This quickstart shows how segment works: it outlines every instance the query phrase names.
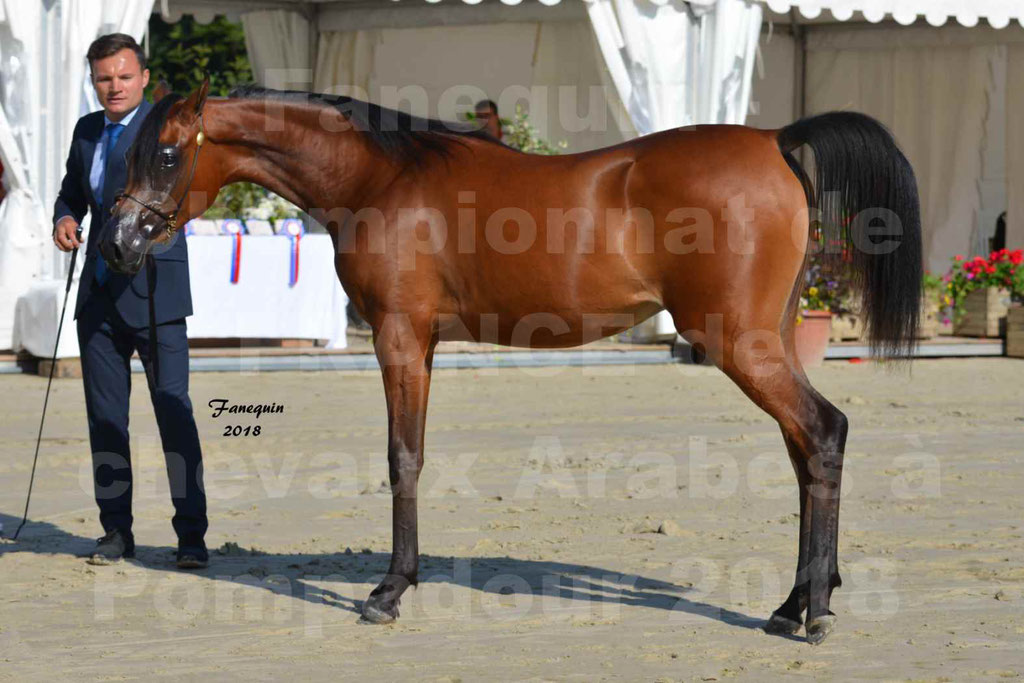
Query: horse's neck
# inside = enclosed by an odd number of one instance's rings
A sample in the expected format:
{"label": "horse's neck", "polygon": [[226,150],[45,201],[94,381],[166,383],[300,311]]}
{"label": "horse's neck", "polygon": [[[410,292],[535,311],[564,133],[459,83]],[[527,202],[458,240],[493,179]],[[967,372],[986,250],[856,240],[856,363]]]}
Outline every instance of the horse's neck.
{"label": "horse's neck", "polygon": [[366,185],[367,175],[380,166],[374,162],[375,151],[360,134],[343,119],[344,127],[322,118],[333,116],[331,112],[284,102],[255,100],[249,101],[228,100],[220,104],[223,110],[215,113],[210,140],[228,145],[231,157],[224,184],[246,180],[261,185],[303,209],[351,206],[358,203],[357,196]]}

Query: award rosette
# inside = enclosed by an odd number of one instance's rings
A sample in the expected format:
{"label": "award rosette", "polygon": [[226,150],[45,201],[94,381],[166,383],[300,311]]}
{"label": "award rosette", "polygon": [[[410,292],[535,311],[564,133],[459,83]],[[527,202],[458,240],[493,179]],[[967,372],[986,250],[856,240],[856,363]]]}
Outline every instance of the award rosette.
{"label": "award rosette", "polygon": [[297,282],[299,275],[300,243],[302,237],[306,231],[303,222],[299,219],[293,218],[283,220],[279,234],[286,236],[290,241],[289,264],[289,287],[294,287]]}
{"label": "award rosette", "polygon": [[241,221],[237,219],[226,219],[221,222],[221,231],[225,234],[233,237],[230,271],[230,282],[237,285],[240,272],[240,262],[242,246],[242,237],[244,230]]}

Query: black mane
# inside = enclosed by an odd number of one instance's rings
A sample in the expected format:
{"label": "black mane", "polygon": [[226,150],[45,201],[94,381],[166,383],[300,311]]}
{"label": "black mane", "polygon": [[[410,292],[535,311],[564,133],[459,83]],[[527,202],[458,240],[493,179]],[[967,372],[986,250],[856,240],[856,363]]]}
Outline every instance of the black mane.
{"label": "black mane", "polygon": [[499,144],[497,140],[485,131],[466,124],[423,118],[345,96],[297,91],[280,91],[253,85],[243,85],[233,89],[228,96],[234,98],[278,101],[332,107],[338,110],[352,123],[353,127],[366,135],[377,147],[396,160],[416,162],[422,155],[432,153],[447,156],[450,150],[450,144],[462,138],[473,138]]}

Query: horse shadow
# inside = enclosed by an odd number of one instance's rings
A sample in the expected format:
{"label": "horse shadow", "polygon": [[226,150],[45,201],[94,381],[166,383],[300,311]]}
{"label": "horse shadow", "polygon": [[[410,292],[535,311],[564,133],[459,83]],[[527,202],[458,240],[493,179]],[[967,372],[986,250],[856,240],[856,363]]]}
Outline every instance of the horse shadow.
{"label": "horse shadow", "polygon": [[[528,596],[597,603],[599,609],[611,603],[666,611],[683,619],[692,616],[713,619],[729,625],[749,629],[761,628],[765,620],[696,599],[693,587],[593,566],[556,561],[519,559],[506,556],[474,557],[420,554],[420,584],[447,584],[505,596]],[[189,572],[214,580],[259,587],[279,596],[332,606],[360,615],[363,600],[336,591],[331,584],[376,584],[382,577],[390,559],[389,554],[366,550],[329,553],[264,553],[226,544],[220,551],[212,549],[210,567]],[[94,538],[76,535],[48,522],[28,522],[17,542],[9,540],[21,519],[0,512],[0,518],[7,540],[0,542],[0,556],[18,552],[87,558],[96,544]],[[136,545],[136,558],[125,561],[150,571],[181,573],[175,565],[175,548],[168,546]]]}

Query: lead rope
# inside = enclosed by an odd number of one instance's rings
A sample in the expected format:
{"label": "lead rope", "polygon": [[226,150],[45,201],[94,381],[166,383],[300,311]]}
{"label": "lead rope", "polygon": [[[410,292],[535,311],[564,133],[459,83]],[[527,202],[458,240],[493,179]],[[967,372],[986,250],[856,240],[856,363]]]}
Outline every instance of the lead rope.
{"label": "lead rope", "polygon": [[156,272],[155,260],[151,254],[147,254],[146,258],[148,303],[148,322],[150,367],[146,369],[147,379],[149,383],[151,392],[155,398],[159,377],[159,362],[157,332],[155,308]]}

